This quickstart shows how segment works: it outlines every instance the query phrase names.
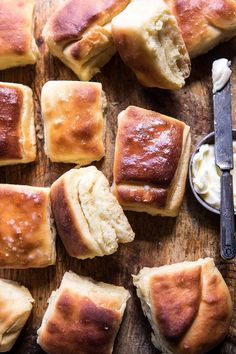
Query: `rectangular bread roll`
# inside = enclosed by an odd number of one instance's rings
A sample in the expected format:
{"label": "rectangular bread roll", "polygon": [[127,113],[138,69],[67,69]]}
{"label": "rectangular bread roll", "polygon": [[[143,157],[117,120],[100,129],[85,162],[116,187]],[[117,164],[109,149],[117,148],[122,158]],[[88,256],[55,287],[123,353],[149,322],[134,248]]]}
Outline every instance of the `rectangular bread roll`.
{"label": "rectangular bread roll", "polygon": [[59,289],[52,293],[47,310],[44,316],[41,326],[38,331],[38,342],[45,352],[51,354],[89,354],[93,353],[100,354],[111,354],[113,349],[115,338],[119,329],[126,306],[126,303],[130,296],[128,291],[121,287],[94,281],[91,278],[83,277],[71,272],[66,272],[63,278]]}
{"label": "rectangular bread roll", "polygon": [[137,289],[137,294],[140,299],[144,314],[148,319],[153,329],[152,340],[155,347],[163,353],[170,354],[202,354],[207,353],[222,341],[228,332],[232,316],[232,302],[229,290],[222,276],[211,258],[206,258],[191,262],[185,262],[158,267],[150,268],[144,267],[137,275],[133,276],[134,284]]}
{"label": "rectangular bread roll", "polygon": [[118,115],[118,129],[115,148],[113,193],[125,210],[130,210],[142,212],[146,212],[152,215],[171,216],[177,216],[181,205],[185,189],[186,180],[190,150],[190,140],[189,126],[182,122],[173,118],[163,115],[159,113],[133,106],[132,105]]}
{"label": "rectangular bread roll", "polygon": [[66,0],[49,19],[44,28],[42,35],[49,48],[50,52],[57,57],[66,65],[73,70],[80,80],[89,81],[94,75],[100,71],[100,68],[106,64],[116,52],[111,34],[111,19],[126,7],[130,0],[101,0],[97,1],[91,0]]}
{"label": "rectangular bread roll", "polygon": [[54,182],[51,188],[51,194],[52,208],[58,233],[69,255],[81,259],[92,258],[111,254],[117,251],[119,243],[125,243],[133,241],[134,234],[122,209],[110,190],[108,181],[103,174],[93,166],[84,168],[72,169],[67,172]]}
{"label": "rectangular bread roll", "polygon": [[45,147],[45,153],[53,162],[75,163],[81,165],[86,165],[95,160],[99,160],[104,156],[105,150],[103,141],[105,133],[105,120],[103,114],[106,104],[106,99],[100,83],[90,82],[68,81],[48,81],[43,87],[41,97],[41,105],[44,124]]}
{"label": "rectangular bread roll", "polygon": [[236,35],[236,2],[233,0],[168,0],[172,13],[176,18],[190,56],[192,58],[207,52],[221,42],[228,40]]}
{"label": "rectangular bread roll", "polygon": [[112,23],[112,35],[117,49],[123,61],[133,70],[141,84],[148,87],[158,87],[166,89],[179,89],[185,84],[185,80],[190,74],[190,61],[186,47],[176,20],[171,14],[168,6],[164,0],[133,0],[120,14],[113,18]]}
{"label": "rectangular bread roll", "polygon": [[35,1],[33,0],[0,0],[0,5],[0,70],[18,66],[24,66],[29,64],[33,64],[36,62],[38,54],[38,49],[34,38],[33,31],[34,27],[33,22],[33,16]]}
{"label": "rectangular bread roll", "polygon": [[0,317],[0,352],[6,352],[10,351],[17,339],[22,329],[30,315],[34,301],[28,289],[15,282],[4,279],[0,279],[0,304],[1,308]]}
{"label": "rectangular bread roll", "polygon": [[55,263],[56,258],[55,241],[55,233],[52,219],[50,203],[50,188],[25,186],[20,185],[0,184],[0,268],[14,268],[18,269],[46,267]]}
{"label": "rectangular bread roll", "polygon": [[0,82],[0,166],[32,162],[36,157],[36,141],[34,119],[34,109],[32,91],[28,86],[12,83]]}

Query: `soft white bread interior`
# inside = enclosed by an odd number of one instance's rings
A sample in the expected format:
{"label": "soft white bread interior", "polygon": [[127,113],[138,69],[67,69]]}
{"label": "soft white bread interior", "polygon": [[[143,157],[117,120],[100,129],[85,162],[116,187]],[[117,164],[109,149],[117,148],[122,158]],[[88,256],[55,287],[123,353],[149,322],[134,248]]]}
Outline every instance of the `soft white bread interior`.
{"label": "soft white bread interior", "polygon": [[111,192],[109,186],[109,182],[103,174],[93,166],[83,168],[70,170],[60,177],[51,187],[51,195],[52,207],[58,232],[67,250],[70,255],[81,259],[90,258],[107,255],[114,253],[118,247],[118,243],[124,243],[131,242],[134,238],[134,234],[121,207]]}
{"label": "soft white bread interior", "polygon": [[11,349],[18,337],[30,314],[32,309],[32,305],[34,301],[28,289],[15,282],[9,281],[4,279],[0,279],[0,305],[1,309],[0,320],[0,352],[5,352],[11,350]]}
{"label": "soft white bread interior", "polygon": [[162,353],[169,354],[183,354],[187,353],[196,354],[202,354],[207,352],[220,343],[224,338],[228,331],[232,316],[232,303],[228,287],[214,263],[213,259],[207,258],[192,262],[186,262],[164,266],[157,268],[142,268],[138,275],[133,276],[134,285],[137,287],[137,294],[140,299],[144,313],[147,317],[153,329],[152,342]]}
{"label": "soft white bread interior", "polygon": [[133,0],[120,14],[113,18],[112,23],[112,35],[116,46],[123,61],[133,70],[141,84],[148,87],[158,87],[166,89],[179,89],[185,84],[185,80],[190,74],[190,61],[187,50],[175,17],[171,15],[170,10],[165,1],[148,0],[148,6],[146,0]]}
{"label": "soft white bread interior", "polygon": [[47,353],[54,354],[70,354],[79,353],[88,354],[97,352],[107,354],[112,352],[114,341],[117,333],[130,295],[128,291],[122,287],[112,285],[100,282],[96,282],[91,278],[80,276],[70,271],[65,273],[60,286],[58,290],[54,291],[48,301],[49,304],[44,316],[41,326],[38,331],[38,343]]}

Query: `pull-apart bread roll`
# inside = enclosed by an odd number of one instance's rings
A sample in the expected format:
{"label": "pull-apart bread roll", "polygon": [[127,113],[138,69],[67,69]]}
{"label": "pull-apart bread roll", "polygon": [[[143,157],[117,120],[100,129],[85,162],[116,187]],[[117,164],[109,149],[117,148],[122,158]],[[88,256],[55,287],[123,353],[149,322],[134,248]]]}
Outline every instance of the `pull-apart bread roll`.
{"label": "pull-apart bread roll", "polygon": [[105,151],[103,141],[105,130],[105,121],[103,114],[106,104],[106,100],[100,83],[96,83],[73,81],[49,81],[44,86],[42,90],[41,100],[42,112],[44,123],[45,147],[45,152],[51,161],[74,163],[81,165],[85,165],[90,163],[95,160],[100,160],[104,155]]}
{"label": "pull-apart bread roll", "polygon": [[170,12],[168,5],[162,0],[133,0],[127,7],[127,8],[112,20],[112,33],[115,44],[123,60],[135,73],[141,84],[148,87],[158,87],[166,89],[179,89],[185,84],[185,80],[190,74],[190,61],[185,44],[176,20]]}
{"label": "pull-apart bread roll", "polygon": [[189,127],[182,122],[170,117],[155,112],[132,106],[129,106],[126,110],[121,112],[118,117],[118,129],[115,150],[113,192],[124,209],[142,212],[146,212],[152,215],[173,216],[177,216],[184,195],[188,165],[191,141]]}
{"label": "pull-apart bread roll", "polygon": [[0,184],[0,268],[16,268],[16,269],[45,267],[54,264],[56,255],[55,246],[55,234],[52,222],[50,203],[50,188],[36,187],[18,185]]}
{"label": "pull-apart bread roll", "polygon": [[236,2],[233,0],[168,0],[172,13],[176,17],[189,54],[192,58],[207,52],[221,42],[228,40],[236,35]]}
{"label": "pull-apart bread roll", "polygon": [[43,31],[43,36],[52,54],[57,57],[66,65],[73,70],[80,80],[88,81],[109,61],[116,51],[111,34],[111,19],[126,7],[130,0],[67,0],[49,19]]}
{"label": "pull-apart bread roll", "polygon": [[1,0],[0,3],[0,70],[18,66],[23,66],[36,63],[38,51],[33,34],[33,14],[35,2],[34,0]]}
{"label": "pull-apart bread roll", "polygon": [[34,111],[32,91],[29,87],[19,84],[15,84],[0,82],[0,166],[15,164],[26,163],[34,161],[36,157],[36,141],[34,121]]}
{"label": "pull-apart bread roll", "polygon": [[43,319],[42,324],[38,332],[38,342],[45,352],[49,354],[110,354],[112,353],[115,338],[119,329],[126,306],[126,303],[130,296],[128,291],[122,287],[112,285],[103,283],[98,283],[89,278],[80,276],[71,272],[67,272],[64,276],[60,287],[57,291],[53,292],[49,300],[49,305]]}
{"label": "pull-apart bread roll", "polygon": [[30,314],[32,309],[32,305],[34,301],[28,289],[22,286],[15,282],[9,281],[4,279],[0,279],[0,305],[1,309],[0,320],[0,352],[5,352],[10,351],[17,339]]}
{"label": "pull-apart bread roll", "polygon": [[137,288],[137,293],[140,299],[144,313],[147,317],[153,329],[152,341],[155,347],[165,354],[202,354],[209,351],[223,340],[228,331],[232,315],[232,303],[229,291],[220,273],[215,266],[213,259],[207,258],[192,262],[186,262],[155,268],[143,268],[137,276],[134,276],[134,284]]}
{"label": "pull-apart bread roll", "polygon": [[134,234],[122,209],[113,195],[110,190],[108,181],[103,174],[93,166],[84,168],[70,170],[60,177],[51,187],[51,192],[52,208],[58,233],[61,238],[68,253],[72,256],[80,259],[93,258],[96,256],[102,256],[111,254],[117,251],[118,243],[124,243],[131,242],[134,238]]}

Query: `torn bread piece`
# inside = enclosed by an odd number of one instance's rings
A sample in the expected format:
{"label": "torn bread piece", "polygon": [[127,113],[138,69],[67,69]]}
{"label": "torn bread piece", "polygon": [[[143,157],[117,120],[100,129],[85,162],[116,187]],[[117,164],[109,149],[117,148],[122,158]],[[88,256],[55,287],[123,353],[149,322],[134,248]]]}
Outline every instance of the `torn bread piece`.
{"label": "torn bread piece", "polygon": [[111,254],[117,251],[118,247],[118,243],[125,243],[133,241],[134,234],[122,209],[113,195],[110,190],[108,181],[103,174],[93,166],[84,168],[72,169],[67,172],[54,182],[51,188],[51,194],[52,208],[58,233],[69,255],[80,259],[93,258],[96,256],[102,256]]}
{"label": "torn bread piece", "polygon": [[221,342],[227,334],[232,316],[232,302],[228,288],[222,276],[215,265],[213,259],[207,258],[192,262],[186,262],[152,268],[142,268],[138,275],[133,276],[134,285],[137,287],[137,294],[141,301],[144,314],[146,315],[153,329],[152,341],[155,347],[163,353],[170,354],[202,354],[208,352]]}
{"label": "torn bread piece", "polygon": [[35,4],[35,0],[1,0],[0,3],[0,70],[2,70],[13,67],[22,66],[35,63],[38,55],[38,49],[35,41],[33,32],[34,28],[33,19],[33,15]]}
{"label": "torn bread piece", "polygon": [[0,166],[16,164],[27,163],[34,161],[36,158],[36,140],[34,120],[34,108],[32,90],[27,86],[19,84],[0,82]]}
{"label": "torn bread piece", "polygon": [[0,352],[7,352],[11,350],[30,315],[34,301],[28,289],[15,282],[8,280],[4,279],[0,279],[0,304],[1,308],[0,321]]}
{"label": "torn bread piece", "polygon": [[44,145],[45,153],[51,161],[55,162],[74,163],[81,165],[86,165],[99,160],[105,155],[105,149],[103,141],[105,134],[105,123],[104,112],[106,105],[106,99],[100,83],[90,82],[68,81],[48,81],[43,87],[41,97],[41,106],[44,125],[45,147]]}
{"label": "torn bread piece", "polygon": [[190,151],[191,141],[189,126],[183,122],[156,112],[133,106],[129,106],[128,108],[120,113],[118,117],[118,129],[116,139],[114,165],[113,173],[114,179],[112,190],[119,202],[125,210],[130,210],[140,212],[146,212],[152,215],[170,216],[174,217],[178,215],[182,202],[184,196]]}
{"label": "torn bread piece", "polygon": [[123,61],[133,70],[141,84],[147,87],[159,87],[165,89],[179,89],[185,84],[185,80],[190,74],[190,59],[186,47],[176,20],[171,14],[168,6],[164,0],[149,0],[147,5],[147,0],[134,0],[129,4],[125,10],[112,19],[112,35],[117,49]]}
{"label": "torn bread piece", "polygon": [[36,268],[46,267],[55,264],[56,257],[55,240],[55,231],[52,218],[50,198],[50,188],[5,184],[0,184],[0,268],[11,268],[15,269]]}
{"label": "torn bread piece", "polygon": [[113,349],[114,342],[120,326],[127,302],[130,296],[129,292],[125,288],[100,282],[96,282],[91,278],[80,276],[70,271],[65,273],[60,286],[57,290],[53,292],[48,302],[49,304],[44,316],[41,326],[38,331],[38,343],[46,353],[55,354],[89,354],[93,353],[102,354],[111,354]]}
{"label": "torn bread piece", "polygon": [[111,19],[126,7],[130,0],[102,0],[97,1],[91,0],[66,0],[49,19],[44,28],[42,35],[49,48],[50,52],[57,57],[67,66],[73,70],[80,80],[89,81],[95,74],[99,72],[101,67],[105,65],[109,61],[116,51],[111,34]]}

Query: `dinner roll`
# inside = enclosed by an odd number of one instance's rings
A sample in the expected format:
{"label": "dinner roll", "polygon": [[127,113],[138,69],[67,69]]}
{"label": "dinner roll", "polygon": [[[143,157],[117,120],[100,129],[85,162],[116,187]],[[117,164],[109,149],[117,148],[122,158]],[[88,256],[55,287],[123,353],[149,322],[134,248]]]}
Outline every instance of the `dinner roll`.
{"label": "dinner roll", "polygon": [[36,62],[38,54],[38,49],[33,34],[33,13],[35,4],[35,0],[1,0],[0,5],[0,70],[18,66],[24,66],[29,64],[33,64]]}
{"label": "dinner roll", "polygon": [[81,165],[89,164],[95,160],[99,160],[104,156],[105,150],[103,140],[105,133],[105,121],[103,114],[106,104],[105,95],[102,90],[102,84],[96,83],[73,81],[48,81],[43,87],[41,97],[41,105],[44,124],[45,146],[45,152],[51,161],[57,162],[74,163]]}
{"label": "dinner roll", "polygon": [[103,173],[98,170],[93,166],[84,168],[72,169],[67,172],[54,182],[51,188],[51,194],[52,208],[58,233],[61,238],[68,253],[72,256],[80,259],[93,258],[96,256],[102,256],[111,254],[117,251],[118,243],[124,243],[131,242],[134,238],[134,234],[122,209],[115,198],[110,191],[109,184]]}
{"label": "dinner roll", "polygon": [[118,129],[115,148],[113,193],[125,210],[131,210],[141,212],[146,212],[152,215],[171,216],[177,216],[184,196],[191,142],[189,126],[182,122],[173,118],[148,110],[133,106],[129,106],[126,110],[121,112],[118,117]]}
{"label": "dinner roll", "polygon": [[0,321],[0,352],[5,352],[10,351],[17,339],[30,314],[32,309],[32,305],[34,301],[28,289],[15,282],[10,281],[5,279],[0,279],[0,304],[1,308]]}
{"label": "dinner roll", "polygon": [[80,80],[89,81],[94,75],[100,71],[100,68],[106,64],[116,52],[111,34],[111,21],[113,17],[123,10],[130,0],[101,0],[97,1],[91,0],[66,0],[50,18],[46,24],[42,34],[52,54],[57,57],[66,65],[73,70]]}
{"label": "dinner roll", "polygon": [[52,294],[49,300],[49,304],[41,325],[38,331],[38,342],[45,352],[51,354],[89,354],[93,353],[100,354],[111,354],[113,349],[114,341],[120,326],[125,309],[126,303],[130,296],[128,291],[121,287],[103,283],[96,282],[90,278],[80,276],[71,272],[67,272],[64,276],[59,289]]}
{"label": "dinner roll", "polygon": [[28,86],[12,83],[0,82],[0,166],[32,162],[36,157],[36,141],[34,121],[34,109],[32,91]]}
{"label": "dinner roll", "polygon": [[128,7],[112,20],[112,35],[116,46],[123,61],[133,70],[141,84],[148,87],[158,87],[166,89],[180,89],[185,83],[185,79],[190,75],[190,60],[180,31],[175,18],[171,15],[170,10],[165,1],[161,0],[148,0],[148,6],[146,0],[134,0],[127,6]]}
{"label": "dinner roll", "polygon": [[53,225],[50,204],[50,188],[25,186],[21,185],[0,184],[0,268],[14,268],[18,269],[46,267],[55,263],[56,254],[55,245],[55,233]]}
{"label": "dinner roll", "polygon": [[149,321],[153,330],[152,341],[155,347],[165,354],[202,354],[208,352],[222,341],[227,334],[231,320],[232,314],[232,303],[228,287],[225,282],[220,273],[215,266],[213,259],[207,258],[192,262],[186,262],[164,266],[157,268],[143,268],[138,275],[134,276],[134,284],[137,288],[137,294],[140,298],[143,310]]}
{"label": "dinner roll", "polygon": [[207,52],[221,42],[228,40],[236,35],[236,2],[233,0],[168,0],[172,13],[176,18],[189,53],[192,58]]}

